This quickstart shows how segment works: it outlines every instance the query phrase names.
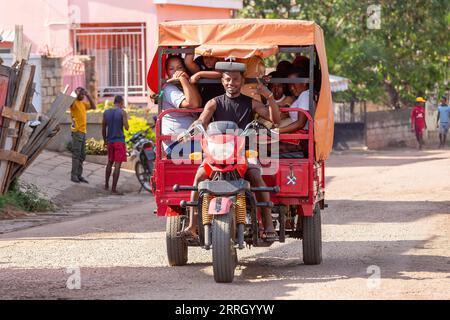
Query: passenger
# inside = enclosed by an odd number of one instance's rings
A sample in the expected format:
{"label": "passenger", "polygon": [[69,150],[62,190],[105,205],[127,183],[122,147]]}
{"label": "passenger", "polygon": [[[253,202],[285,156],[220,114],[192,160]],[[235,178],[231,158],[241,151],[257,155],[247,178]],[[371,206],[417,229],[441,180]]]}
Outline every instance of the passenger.
{"label": "passenger", "polygon": [[[218,58],[210,56],[201,56],[194,60],[194,55],[188,54],[185,59],[185,63],[187,68],[192,75],[191,80],[191,84],[197,84],[200,79],[221,79],[221,73],[215,71],[215,65],[219,60]],[[223,86],[219,83],[215,84],[203,84],[197,85],[203,102],[203,107],[211,100],[218,96],[225,94]]]}
{"label": "passenger", "polygon": [[[295,108],[304,110],[309,111],[309,105],[310,99],[309,92],[309,84],[305,83],[296,83],[294,84],[289,84],[289,89],[295,100],[290,107],[291,108],[295,109]],[[280,133],[290,133],[295,132],[302,129],[308,130],[307,117],[302,113],[294,112],[290,112],[290,117],[292,121],[290,125],[280,129]],[[307,69],[295,69],[290,72],[288,76],[289,79],[305,78],[309,78],[309,68]]]}
{"label": "passenger", "polygon": [[[294,98],[291,96],[286,96],[285,93],[287,89],[288,91],[287,85],[280,83],[269,83],[268,88],[274,95],[275,100],[279,107],[280,108],[285,108],[289,107],[294,102]],[[283,127],[288,125],[292,123],[288,113],[280,113],[281,121],[279,127]],[[276,71],[275,71],[263,78],[267,81],[274,78],[283,78],[287,77]],[[275,126],[271,123],[263,119],[259,119],[257,120],[271,130]]]}
{"label": "passenger", "polygon": [[[294,98],[291,96],[286,96],[285,92],[288,88],[287,85],[279,83],[272,83],[268,85],[269,90],[274,94],[274,97],[277,103],[280,108],[285,108],[290,106],[294,102]],[[281,78],[286,77],[281,73],[280,73],[276,71],[269,74],[268,77],[272,79],[275,78]]]}
{"label": "passenger", "polygon": [[307,70],[309,70],[310,65],[310,61],[308,57],[302,56],[297,56],[292,63],[292,66],[295,68]]}
{"label": "passenger", "polygon": [[[277,65],[276,72],[283,78],[287,77],[290,71],[291,72],[293,69],[293,65],[291,62],[284,60]],[[288,96],[292,96],[287,85],[284,85],[285,90],[284,91],[284,95],[290,97]]]}
{"label": "passenger", "polygon": [[[197,109],[201,107],[201,98],[196,86],[190,83],[190,79],[183,59],[179,56],[170,56],[166,61],[165,68],[168,78],[167,84],[163,88],[162,107],[163,111],[171,109]],[[174,113],[164,116],[162,123],[162,135],[167,136],[176,136],[180,133],[188,129],[197,118],[193,113]],[[164,141],[163,146],[165,151],[170,152],[168,150],[170,143]],[[182,157],[181,153],[178,154]]]}
{"label": "passenger", "polygon": [[279,62],[276,69],[276,72],[281,74],[283,75],[287,75],[293,69],[293,65],[291,62],[284,60],[280,62]]}
{"label": "passenger", "polygon": [[[289,119],[285,119],[279,129],[279,133],[283,134],[306,133],[309,128],[309,124],[307,122],[307,118],[305,114],[296,112],[289,112]],[[296,109],[301,109],[309,111],[310,98],[309,95],[310,92],[308,83],[296,83],[294,84],[289,84],[289,88],[292,94],[296,99],[289,108]],[[308,146],[305,140],[293,139],[286,141],[280,143],[280,154],[291,152],[303,152],[305,157],[308,150]],[[309,78],[309,69],[298,69],[296,68],[290,72],[288,79]]]}
{"label": "passenger", "polygon": [[[266,67],[264,61],[261,57],[257,56],[251,57],[242,61],[246,64],[246,71],[243,76],[247,79],[265,78],[266,73]],[[241,92],[242,94],[250,97],[253,99],[264,103],[263,97],[259,94],[258,89],[258,83],[245,83],[242,87]]]}

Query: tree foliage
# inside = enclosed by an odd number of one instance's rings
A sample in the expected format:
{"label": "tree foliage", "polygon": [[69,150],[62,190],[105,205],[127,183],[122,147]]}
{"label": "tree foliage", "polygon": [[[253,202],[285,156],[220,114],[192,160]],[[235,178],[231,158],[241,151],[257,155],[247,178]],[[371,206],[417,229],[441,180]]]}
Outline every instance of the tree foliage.
{"label": "tree foliage", "polygon": [[[429,94],[444,90],[448,73],[450,2],[445,0],[416,0],[412,1],[394,0],[282,0],[275,1],[262,0],[244,0],[244,9],[239,12],[240,17],[273,19],[271,18],[310,20],[317,22],[324,30],[330,69],[331,73],[347,77],[352,80],[352,85],[346,95],[361,100],[370,100],[396,107],[407,105],[416,95]],[[370,5],[379,5],[381,22],[379,29],[370,27],[369,23],[374,17],[369,9]]]}

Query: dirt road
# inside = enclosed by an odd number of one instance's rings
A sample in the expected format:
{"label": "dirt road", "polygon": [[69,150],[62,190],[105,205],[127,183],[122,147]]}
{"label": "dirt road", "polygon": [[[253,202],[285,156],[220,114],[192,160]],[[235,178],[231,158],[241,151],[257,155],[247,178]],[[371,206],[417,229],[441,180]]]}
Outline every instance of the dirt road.
{"label": "dirt road", "polygon": [[329,207],[323,214],[324,262],[321,266],[304,266],[301,259],[301,242],[291,240],[268,249],[253,249],[240,252],[240,265],[234,284],[220,285],[213,281],[210,255],[196,248],[190,251],[190,265],[180,268],[169,268],[166,263],[165,246],[165,221],[152,216],[154,204],[150,197],[142,197],[142,201],[126,210],[106,212],[83,218],[21,231],[0,236],[0,299],[222,299],[421,299],[450,299],[450,151],[407,151],[334,155],[328,164],[327,178],[328,182],[327,196]]}

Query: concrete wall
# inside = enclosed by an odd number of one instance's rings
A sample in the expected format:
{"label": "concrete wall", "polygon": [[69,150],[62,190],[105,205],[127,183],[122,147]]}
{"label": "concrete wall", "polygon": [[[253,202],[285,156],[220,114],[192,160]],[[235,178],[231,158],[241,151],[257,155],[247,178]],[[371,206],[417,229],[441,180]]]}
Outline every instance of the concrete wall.
{"label": "concrete wall", "polygon": [[[71,127],[72,123],[71,119],[70,114],[67,114],[65,118],[60,125],[61,129],[57,136],[53,138],[47,147],[47,149],[52,151],[59,152],[63,152],[67,151],[67,146],[70,141],[71,143]],[[102,123],[103,113],[88,113],[87,138],[95,138],[96,140],[103,141],[102,132]],[[145,116],[141,114],[136,114],[137,117],[145,117],[149,123],[153,123],[152,115]],[[130,117],[135,114],[129,114]]]}
{"label": "concrete wall", "polygon": [[41,76],[41,86],[42,108],[42,112],[45,113],[50,110],[51,105],[55,99],[58,93],[62,91],[63,82],[62,79],[62,58],[54,58],[42,57],[41,60],[42,67]]}
{"label": "concrete wall", "polygon": [[[369,149],[380,149],[392,147],[407,147],[416,148],[417,144],[415,134],[411,132],[410,117],[411,109],[404,109],[400,110],[369,112],[367,115],[367,122],[366,126],[367,134],[367,139],[366,144]],[[431,132],[426,132],[424,136],[425,143],[432,146],[438,143],[438,138],[433,125],[433,128],[429,128]]]}

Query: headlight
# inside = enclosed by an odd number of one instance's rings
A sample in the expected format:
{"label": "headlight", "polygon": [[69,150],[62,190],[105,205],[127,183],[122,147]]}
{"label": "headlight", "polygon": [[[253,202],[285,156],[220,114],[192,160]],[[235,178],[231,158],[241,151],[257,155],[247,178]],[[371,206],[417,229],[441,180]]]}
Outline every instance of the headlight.
{"label": "headlight", "polygon": [[235,146],[235,142],[221,143],[217,143],[210,141],[208,141],[208,151],[212,158],[218,161],[224,161],[232,157],[234,153]]}

